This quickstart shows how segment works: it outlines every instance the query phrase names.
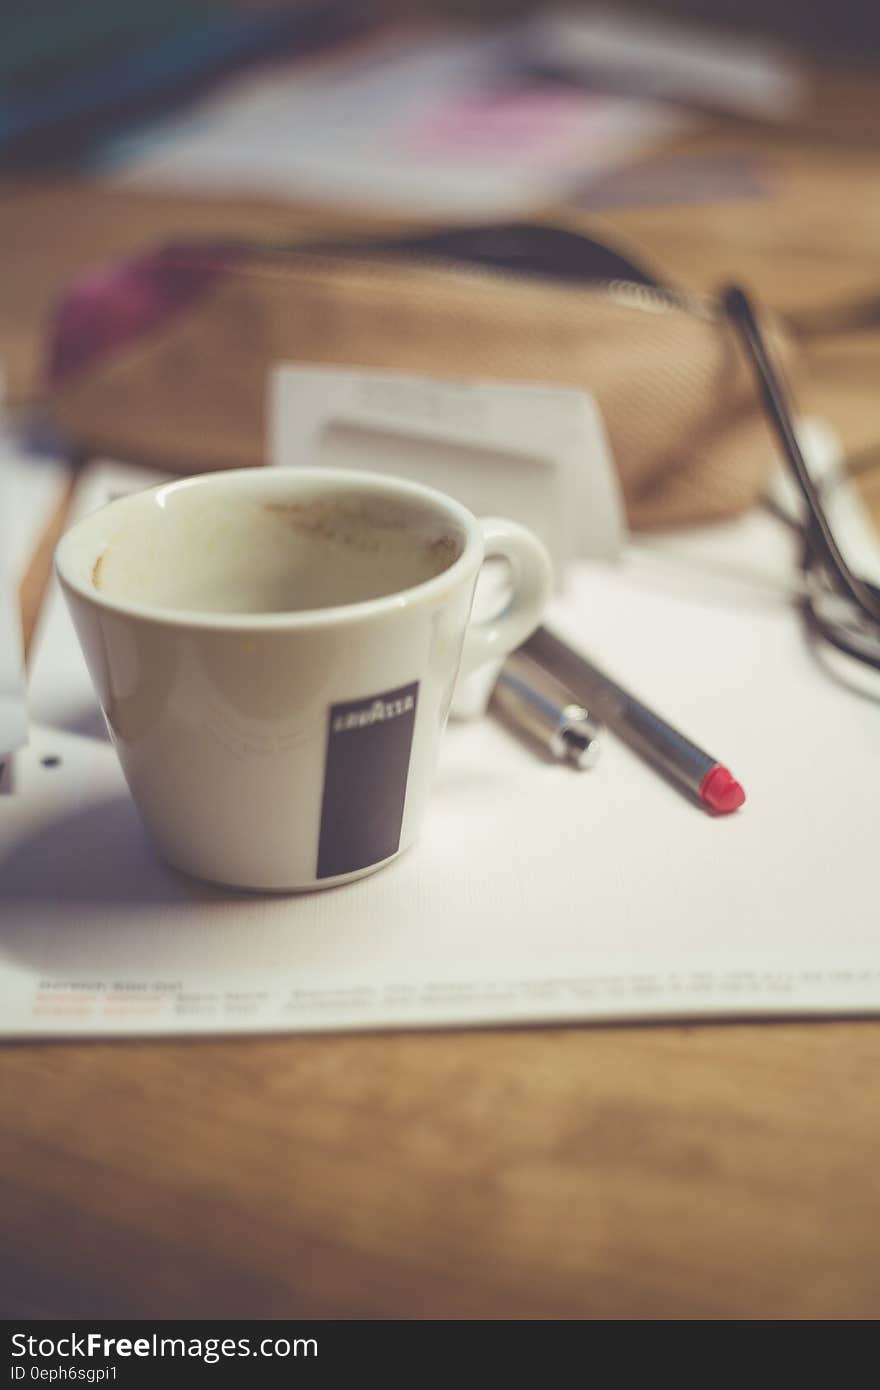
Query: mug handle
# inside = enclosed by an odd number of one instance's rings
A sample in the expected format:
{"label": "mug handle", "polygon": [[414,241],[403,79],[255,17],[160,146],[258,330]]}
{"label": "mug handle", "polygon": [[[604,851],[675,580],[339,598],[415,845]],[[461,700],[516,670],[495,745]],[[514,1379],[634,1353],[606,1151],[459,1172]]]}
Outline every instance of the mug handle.
{"label": "mug handle", "polygon": [[500,662],[511,651],[523,643],[539,625],[552,588],[552,567],[547,551],[539,540],[525,528],[511,521],[494,517],[479,520],[484,540],[484,561],[498,557],[506,559],[512,570],[512,594],[504,610],[491,620],[469,624],[463,644],[459,675],[463,680],[480,667],[494,661]]}

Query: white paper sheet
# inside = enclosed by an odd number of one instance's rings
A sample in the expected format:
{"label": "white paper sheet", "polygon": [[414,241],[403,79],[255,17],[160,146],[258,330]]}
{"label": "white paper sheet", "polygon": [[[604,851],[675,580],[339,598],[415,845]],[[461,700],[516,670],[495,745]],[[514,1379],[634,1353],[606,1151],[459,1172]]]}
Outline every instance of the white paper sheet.
{"label": "white paper sheet", "polygon": [[[581,565],[554,610],[557,625],[680,727],[730,765],[748,790],[748,803],[736,816],[714,819],[695,807],[610,736],[598,768],[587,774],[544,762],[492,720],[449,727],[424,840],[378,875],[339,889],[293,897],[238,894],[196,883],[163,866],[146,842],[109,744],[101,731],[83,665],[57,598],[49,608],[34,674],[33,705],[52,721],[34,731],[15,796],[0,800],[0,1027],[5,1035],[247,1032],[876,1011],[880,1006],[880,919],[873,882],[877,807],[871,775],[880,754],[880,692],[852,689],[811,653],[780,579],[793,556],[786,533],[772,518],[757,515],[716,532],[725,558],[741,557],[735,576],[723,564],[702,581],[691,556],[676,565],[673,542],[634,547],[624,565]],[[148,478],[130,470],[97,479],[104,491]]]}

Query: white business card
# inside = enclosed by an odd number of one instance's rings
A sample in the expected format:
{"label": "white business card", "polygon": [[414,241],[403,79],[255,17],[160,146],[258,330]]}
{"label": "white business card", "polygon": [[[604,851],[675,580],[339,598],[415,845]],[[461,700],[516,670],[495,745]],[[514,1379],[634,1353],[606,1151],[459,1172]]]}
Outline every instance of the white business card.
{"label": "white business card", "polygon": [[270,399],[270,462],[281,467],[324,466],[392,474],[434,487],[456,498],[477,516],[501,515],[529,527],[545,543],[560,583],[568,565],[578,558],[615,558],[620,552],[626,526],[617,478],[600,414],[592,397],[585,391],[524,383],[440,379],[417,374],[283,364],[274,371]]}

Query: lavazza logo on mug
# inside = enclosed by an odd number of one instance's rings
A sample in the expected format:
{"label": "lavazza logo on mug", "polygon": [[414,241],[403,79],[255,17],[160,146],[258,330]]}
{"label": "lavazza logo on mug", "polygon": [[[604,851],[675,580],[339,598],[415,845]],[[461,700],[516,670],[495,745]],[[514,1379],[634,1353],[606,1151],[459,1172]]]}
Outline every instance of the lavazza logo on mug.
{"label": "lavazza logo on mug", "polygon": [[342,732],[371,725],[377,722],[395,718],[414,709],[415,703],[413,694],[406,694],[399,698],[391,700],[376,698],[366,707],[334,716],[332,727],[334,732]]}

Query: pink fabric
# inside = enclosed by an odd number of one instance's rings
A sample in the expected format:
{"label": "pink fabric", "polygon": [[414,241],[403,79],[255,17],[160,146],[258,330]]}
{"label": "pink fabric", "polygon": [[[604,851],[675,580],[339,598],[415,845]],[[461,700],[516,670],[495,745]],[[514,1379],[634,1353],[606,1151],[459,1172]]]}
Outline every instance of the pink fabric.
{"label": "pink fabric", "polygon": [[82,276],[64,294],[56,312],[47,371],[49,388],[58,386],[162,326],[170,318],[198,302],[241,254],[234,247],[206,244],[167,247],[134,260],[105,266]]}

